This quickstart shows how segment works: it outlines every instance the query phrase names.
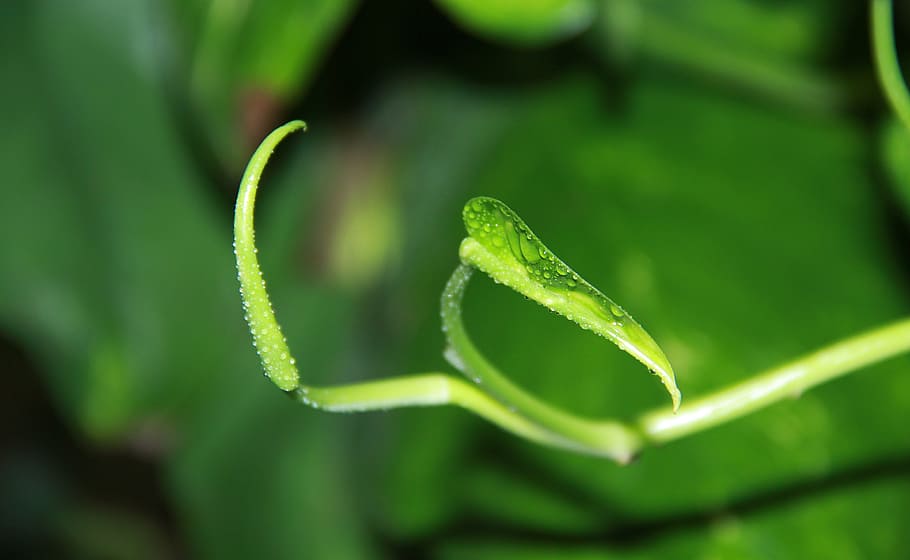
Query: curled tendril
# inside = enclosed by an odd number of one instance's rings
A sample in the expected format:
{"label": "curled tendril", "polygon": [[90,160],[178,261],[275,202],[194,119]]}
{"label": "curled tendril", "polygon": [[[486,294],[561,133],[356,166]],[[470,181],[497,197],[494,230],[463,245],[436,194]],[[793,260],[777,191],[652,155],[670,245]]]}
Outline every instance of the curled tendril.
{"label": "curled tendril", "polygon": [[234,247],[242,302],[246,319],[265,372],[275,385],[285,391],[297,389],[300,384],[298,371],[272,307],[258,261],[255,243],[254,215],[255,201],[261,175],[269,158],[279,142],[287,135],[299,130],[306,130],[305,122],[297,120],[288,123],[270,133],[254,153],[245,171],[241,184],[235,209],[234,232]]}

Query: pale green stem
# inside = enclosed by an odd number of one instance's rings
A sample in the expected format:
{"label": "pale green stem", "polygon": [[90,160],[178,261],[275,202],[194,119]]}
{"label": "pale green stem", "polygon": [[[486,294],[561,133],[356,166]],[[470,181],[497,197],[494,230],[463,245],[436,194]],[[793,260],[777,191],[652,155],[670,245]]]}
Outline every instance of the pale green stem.
{"label": "pale green stem", "polygon": [[910,351],[910,319],[872,330],[833,344],[786,364],[772,369],[733,386],[685,403],[675,414],[671,406],[647,413],[631,425],[609,420],[592,420],[581,418],[539,400],[512,383],[483,357],[474,346],[464,329],[461,317],[461,299],[472,270],[462,264],[452,276],[444,292],[442,304],[443,325],[450,345],[449,356],[458,368],[518,411],[549,429],[586,447],[586,453],[609,456],[624,464],[648,443],[666,443],[736,419],[785,399],[798,397],[808,389],[867,366]]}
{"label": "pale green stem", "polygon": [[449,346],[447,358],[477,384],[493,393],[500,400],[535,422],[584,448],[587,453],[610,457],[622,463],[627,463],[641,446],[641,440],[634,429],[614,421],[596,421],[583,418],[539,400],[513,383],[488,362],[474,346],[464,328],[461,312],[461,302],[473,269],[463,264],[458,266],[450,278],[442,295],[441,312],[443,326]]}
{"label": "pale green stem", "polygon": [[787,398],[794,398],[811,388],[864,367],[910,351],[910,318],[857,335],[816,351],[789,363],[772,369],[733,386],[685,403],[675,414],[668,408],[646,414],[639,419],[638,425],[647,438],[654,442],[664,442],[677,439],[738,418]]}
{"label": "pale green stem", "polygon": [[298,401],[318,409],[334,412],[358,412],[389,409],[410,406],[454,405],[465,409],[518,436],[546,445],[577,451],[584,451],[580,446],[547,430],[530,420],[516,413],[498,401],[477,388],[462,380],[442,373],[429,373],[333,387],[302,387],[291,393]]}
{"label": "pale green stem", "polygon": [[877,70],[881,84],[892,107],[904,125],[910,130],[910,96],[903,78],[896,52],[894,40],[892,5],[891,0],[871,0],[871,13],[873,44]]}

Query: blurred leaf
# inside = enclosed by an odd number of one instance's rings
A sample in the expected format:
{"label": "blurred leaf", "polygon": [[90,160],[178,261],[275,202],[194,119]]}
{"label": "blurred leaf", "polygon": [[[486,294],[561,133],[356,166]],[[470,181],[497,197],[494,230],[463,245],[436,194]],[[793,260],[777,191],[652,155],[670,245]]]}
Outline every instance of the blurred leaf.
{"label": "blurred leaf", "polygon": [[[229,207],[218,219],[174,126],[142,44],[155,30],[148,25],[151,0],[112,4],[98,0],[92,3],[18,2],[0,21],[5,48],[20,51],[3,74],[10,87],[0,90],[0,104],[6,111],[0,156],[6,175],[5,204],[0,205],[0,257],[8,266],[0,277],[0,318],[5,329],[23,342],[47,375],[47,385],[75,429],[103,439],[120,439],[150,419],[176,428],[178,450],[168,466],[185,532],[197,557],[246,558],[265,550],[274,558],[299,558],[302,543],[323,558],[338,553],[362,557],[356,518],[341,491],[346,485],[338,465],[345,449],[336,418],[323,417],[314,425],[306,411],[290,402],[263,380],[243,322],[230,248]],[[283,213],[307,211],[312,202],[267,180],[263,202],[263,239],[272,243],[262,257],[293,347],[308,378],[317,383],[330,380],[347,319],[344,297],[301,286],[290,276],[296,246],[274,229],[283,222],[267,218],[277,205]],[[109,550],[126,545],[108,537],[106,521],[88,517],[70,528],[83,538],[71,548]],[[283,438],[274,438],[276,421],[288,425]]]}
{"label": "blurred leaf", "polygon": [[879,144],[882,164],[889,177],[888,184],[895,194],[905,214],[910,213],[910,132],[896,117],[887,121],[882,128],[879,140]]}
{"label": "blurred leaf", "polygon": [[827,54],[830,36],[845,23],[843,15],[831,9],[831,4],[820,0],[769,3],[742,0],[712,3],[620,0],[608,0],[592,34],[609,57],[628,63],[635,53],[640,53],[648,59],[744,90],[750,93],[806,109],[828,111],[840,106],[852,92],[847,84],[839,82],[818,69]]}
{"label": "blurred leaf", "polygon": [[[216,220],[198,177],[190,168],[162,101],[130,62],[129,40],[97,31],[98,25],[136,18],[147,3],[119,4],[115,8],[96,2],[95,13],[30,2],[8,26],[4,38],[26,53],[3,92],[3,106],[12,109],[1,152],[8,177],[27,188],[7,190],[7,203],[0,208],[3,239],[18,241],[0,245],[11,272],[1,276],[3,326],[24,342],[48,373],[47,383],[74,426],[102,438],[121,438],[152,416],[178,426],[178,451],[168,467],[183,526],[196,557],[243,558],[267,549],[271,558],[300,557],[300,542],[323,558],[346,548],[348,556],[364,557],[352,502],[338,491],[348,486],[338,465],[345,450],[336,417],[320,417],[325,424],[312,424],[312,414],[286,400],[263,379],[243,323],[230,249],[229,208],[223,220]],[[288,278],[296,246],[275,233],[269,216],[279,199],[281,211],[306,211],[307,199],[269,183],[263,198],[263,240],[276,241],[263,253],[263,264],[305,375],[314,382],[327,382],[333,374],[332,363],[345,353],[334,350],[347,322],[343,297],[302,287]],[[287,425],[284,439],[274,437],[276,421]],[[249,477],[267,467],[270,476],[261,483]],[[302,333],[295,317],[312,320]],[[126,36],[142,35],[125,27]]]}
{"label": "blurred leaf", "polygon": [[[275,559],[308,557],[369,558],[363,527],[357,514],[356,487],[350,473],[350,438],[345,417],[321,413],[298,405],[256,373],[258,368],[252,346],[243,345],[250,358],[240,360],[245,366],[223,380],[186,434],[186,441],[169,465],[170,478],[195,557],[227,559],[262,556]],[[351,309],[330,291],[307,289],[302,294],[298,286],[292,294],[285,290],[274,294],[276,305],[305,381],[323,384],[333,382],[335,361],[344,354],[350,339],[344,336]]]}
{"label": "blurred leaf", "polygon": [[590,25],[595,15],[595,3],[590,0],[438,0],[438,4],[447,11],[454,20],[465,28],[483,36],[509,43],[526,46],[548,44],[580,33]]}
{"label": "blurred leaf", "polygon": [[[765,508],[760,502],[744,511],[716,511],[665,520],[665,530],[660,534],[647,533],[648,523],[626,526],[624,533],[607,530],[581,532],[537,532],[509,540],[509,529],[475,538],[464,536],[454,538],[441,547],[440,558],[502,559],[507,558],[536,559],[563,558],[568,560],[682,558],[730,558],[756,560],[771,558],[789,558],[793,554],[844,560],[892,557],[897,550],[904,550],[910,543],[904,529],[906,517],[910,511],[906,497],[910,490],[905,477],[897,476],[892,480],[860,484],[821,495],[794,496],[793,504],[774,504]],[[859,511],[866,512],[872,517],[857,515]]]}
{"label": "blurred leaf", "polygon": [[152,560],[171,557],[175,554],[167,544],[166,539],[152,522],[132,512],[118,509],[84,505],[66,512],[58,521],[59,526],[57,538],[64,544],[68,553],[77,558],[102,558],[112,560]]}
{"label": "blurred leaf", "polygon": [[200,116],[199,123],[223,160],[233,168],[245,161],[246,155],[273,126],[280,108],[297,97],[308,85],[324,54],[356,5],[353,0],[193,0],[173,2],[175,24],[181,27],[190,62],[189,74],[192,102]]}
{"label": "blurred leaf", "polygon": [[[646,0],[641,3],[648,17],[670,22],[678,29],[688,29],[691,34],[701,33],[720,43],[735,44],[753,54],[761,54],[781,60],[819,57],[823,52],[826,36],[839,22],[840,15],[831,13],[831,2],[820,0],[805,0],[797,2],[757,2],[753,0],[733,0],[725,2],[705,3],[669,2],[665,0]],[[820,14],[829,14],[828,18],[820,18]]]}
{"label": "blurred leaf", "polygon": [[22,54],[8,76],[0,105],[11,111],[1,152],[10,187],[0,220],[4,240],[0,250],[11,271],[0,280],[3,304],[0,310],[6,328],[26,343],[48,373],[48,383],[63,409],[86,431],[100,437],[116,437],[150,414],[172,414],[231,361],[223,342],[242,336],[242,324],[231,327],[235,289],[228,240],[202,191],[200,178],[188,162],[155,79],[155,71],[142,46],[155,29],[146,22],[152,3],[136,0],[113,7],[102,1],[73,5],[50,2],[22,3],[13,18],[4,18],[5,36]]}

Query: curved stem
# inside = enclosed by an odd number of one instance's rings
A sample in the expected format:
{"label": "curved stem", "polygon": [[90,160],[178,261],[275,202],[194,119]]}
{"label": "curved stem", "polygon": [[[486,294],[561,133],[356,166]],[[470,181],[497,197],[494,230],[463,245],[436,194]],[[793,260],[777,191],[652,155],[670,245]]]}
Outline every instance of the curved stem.
{"label": "curved stem", "polygon": [[891,0],[871,0],[871,14],[873,46],[878,76],[890,104],[904,125],[910,130],[910,94],[904,81],[895,49],[893,25],[893,10]]}
{"label": "curved stem", "polygon": [[651,442],[664,442],[674,440],[735,419],[787,398],[799,397],[806,390],[864,367],[910,351],[910,318],[866,332],[838,342],[781,366],[772,369],[738,384],[686,403],[675,414],[668,408],[642,415],[637,425]]}
{"label": "curved stem", "polygon": [[467,410],[514,434],[541,444],[576,451],[585,451],[579,445],[547,430],[536,423],[517,413],[477,388],[462,380],[442,373],[423,374],[333,387],[299,389],[291,393],[296,400],[318,409],[334,412],[358,412],[389,409],[408,406],[455,405]]}
{"label": "curved stem", "polygon": [[539,400],[514,384],[486,360],[473,344],[465,331],[461,316],[461,301],[472,269],[462,264],[453,274],[445,289],[442,302],[442,319],[449,345],[448,356],[460,370],[520,412],[545,427],[582,446],[587,453],[611,457],[625,464],[647,445],[665,443],[724,424],[785,399],[797,397],[809,389],[862,368],[910,351],[910,318],[851,337],[759,374],[747,380],[686,403],[675,412],[670,406],[644,414],[631,424],[608,420],[590,420],[579,417]]}
{"label": "curved stem", "polygon": [[449,346],[447,358],[477,384],[487,389],[517,411],[548,429],[573,442],[588,453],[610,457],[622,463],[627,463],[641,446],[641,439],[633,428],[614,421],[595,421],[582,418],[538,399],[513,383],[488,362],[472,343],[464,328],[461,313],[461,305],[464,293],[472,272],[469,266],[461,264],[456,269],[447,284],[442,296],[441,311],[443,326]]}

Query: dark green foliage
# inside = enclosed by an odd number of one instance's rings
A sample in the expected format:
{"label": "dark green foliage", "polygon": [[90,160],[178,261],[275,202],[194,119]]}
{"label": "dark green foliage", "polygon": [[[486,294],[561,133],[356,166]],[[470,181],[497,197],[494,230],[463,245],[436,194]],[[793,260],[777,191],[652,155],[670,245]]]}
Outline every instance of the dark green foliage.
{"label": "dark green foliage", "polygon": [[[908,314],[906,216],[890,188],[906,193],[906,137],[878,133],[885,114],[862,35],[864,9],[851,2],[604,2],[588,24],[531,40],[445,12],[448,2],[413,5],[263,1],[204,42],[209,2],[12,0],[0,7],[3,201],[0,206],[0,320],[7,346],[22,349],[31,365],[4,371],[10,379],[36,371],[70,437],[90,456],[142,448],[151,433],[159,444],[149,460],[161,475],[167,524],[154,509],[128,503],[129,515],[101,514],[64,453],[28,456],[43,467],[3,468],[2,490],[28,478],[54,496],[4,492],[3,509],[18,513],[39,500],[60,515],[36,516],[39,529],[89,557],[100,548],[162,541],[189,556],[207,558],[362,558],[418,554],[447,558],[894,558],[910,548],[910,438],[905,427],[910,401],[909,360],[901,357],[711,431],[649,451],[629,467],[531,445],[454,409],[415,409],[356,416],[327,415],[294,404],[262,378],[243,321],[230,249],[230,213],[241,165],[267,129],[292,118],[305,118],[312,128],[276,156],[257,215],[260,256],[281,323],[307,383],[332,384],[444,368],[437,302],[464,235],[458,213],[465,200],[482,193],[509,202],[561,258],[633,313],[664,348],[686,398],[701,395],[839,338]],[[666,400],[633,358],[480,277],[465,296],[465,319],[479,348],[528,390],[579,414],[627,419]],[[257,121],[248,92],[266,92],[266,116]],[[195,62],[211,72],[204,88],[192,79]],[[174,543],[158,533],[170,522]]]}

